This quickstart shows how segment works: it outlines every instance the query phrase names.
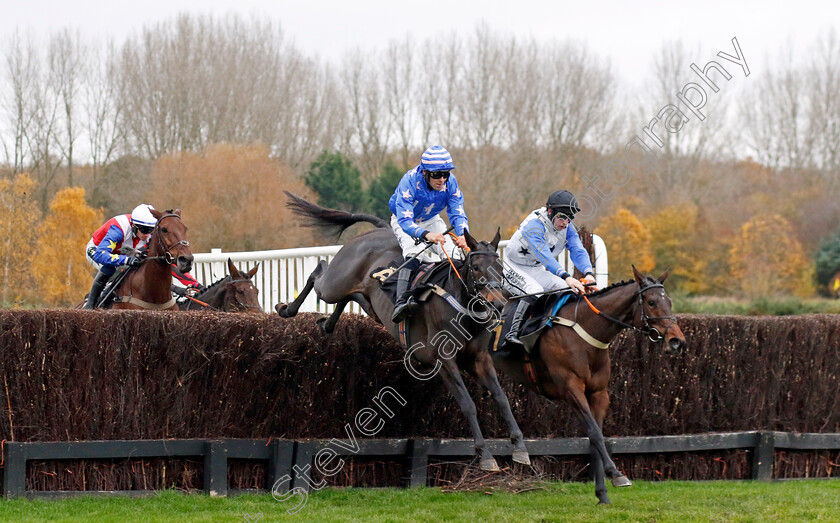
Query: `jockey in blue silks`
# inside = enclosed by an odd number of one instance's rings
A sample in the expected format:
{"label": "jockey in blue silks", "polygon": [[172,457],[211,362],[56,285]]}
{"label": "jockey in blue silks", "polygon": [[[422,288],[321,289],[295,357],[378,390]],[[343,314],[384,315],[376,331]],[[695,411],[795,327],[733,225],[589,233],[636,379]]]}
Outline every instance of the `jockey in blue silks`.
{"label": "jockey in blue silks", "polygon": [[[572,222],[576,213],[580,211],[571,192],[564,190],[551,193],[545,206],[530,213],[517,229],[505,250],[505,280],[514,285],[517,293],[534,294],[568,288],[580,293],[586,293],[585,283],[594,285],[595,279],[590,259]],[[522,321],[529,306],[537,299],[533,295],[520,299],[511,322],[511,326],[505,338],[506,342],[521,345],[518,335]],[[575,278],[560,265],[555,256],[566,248],[575,267],[584,273],[583,283]]]}
{"label": "jockey in blue silks", "polygon": [[[442,258],[443,250],[451,257],[461,257],[455,251],[455,247],[467,248],[464,232],[468,229],[468,222],[464,207],[464,199],[455,177],[451,172],[455,168],[448,150],[435,144],[422,154],[420,164],[405,174],[389,201],[389,207],[392,213],[391,226],[400,244],[404,257],[420,254],[399,271],[397,283],[397,299],[392,321],[399,323],[412,313],[414,302],[408,291],[411,272],[419,266],[421,261],[437,261]],[[457,237],[453,243],[450,237],[443,235],[447,228],[439,213],[445,209]],[[421,253],[425,247],[423,240],[435,244],[432,248]],[[430,256],[430,251],[434,251],[437,259]]]}

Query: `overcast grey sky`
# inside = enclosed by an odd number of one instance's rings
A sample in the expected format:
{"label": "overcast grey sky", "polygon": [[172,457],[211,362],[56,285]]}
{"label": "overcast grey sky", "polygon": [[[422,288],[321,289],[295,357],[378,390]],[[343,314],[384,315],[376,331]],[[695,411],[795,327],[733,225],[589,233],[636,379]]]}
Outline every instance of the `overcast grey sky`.
{"label": "overcast grey sky", "polygon": [[600,55],[608,57],[622,78],[634,84],[648,73],[651,59],[665,40],[681,39],[692,49],[699,47],[697,61],[710,60],[719,49],[731,52],[730,38],[736,36],[753,72],[760,73],[766,56],[774,56],[782,46],[794,41],[797,49],[803,49],[820,34],[840,26],[840,5],[835,1],[800,0],[770,1],[711,0],[688,2],[619,1],[595,2],[539,1],[531,0],[467,2],[455,0],[398,1],[364,0],[312,0],[295,2],[282,0],[26,0],[0,0],[0,42],[5,42],[16,28],[33,30],[43,36],[61,27],[79,28],[83,35],[94,37],[109,35],[121,39],[144,25],[172,18],[180,12],[224,14],[232,12],[264,16],[280,23],[287,36],[303,50],[331,60],[338,60],[343,53],[358,46],[364,49],[383,48],[389,40],[408,34],[419,37],[455,32],[466,35],[482,20],[492,29],[541,40],[570,38],[585,42]]}

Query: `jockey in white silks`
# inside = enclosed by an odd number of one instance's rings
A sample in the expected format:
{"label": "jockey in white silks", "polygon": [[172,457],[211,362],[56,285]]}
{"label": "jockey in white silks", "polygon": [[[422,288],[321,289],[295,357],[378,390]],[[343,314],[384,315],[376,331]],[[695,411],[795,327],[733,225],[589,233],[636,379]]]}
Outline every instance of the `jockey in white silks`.
{"label": "jockey in white silks", "polygon": [[[590,259],[572,222],[576,213],[580,210],[572,193],[566,190],[553,192],[547,200],[546,206],[535,210],[520,224],[505,250],[505,279],[513,293],[535,294],[569,288],[582,293],[586,292],[585,284],[595,284],[595,279]],[[518,337],[522,321],[529,306],[536,301],[535,295],[520,298],[511,321],[511,326],[505,338],[507,343],[522,345]],[[582,281],[577,280],[559,264],[555,256],[566,248],[576,268],[585,274]]]}

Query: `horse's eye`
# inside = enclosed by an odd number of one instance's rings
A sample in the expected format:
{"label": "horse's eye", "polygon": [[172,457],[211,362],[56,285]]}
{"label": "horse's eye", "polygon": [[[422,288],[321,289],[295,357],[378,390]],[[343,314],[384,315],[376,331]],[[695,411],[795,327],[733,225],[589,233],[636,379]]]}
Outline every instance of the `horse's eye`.
{"label": "horse's eye", "polygon": [[169,232],[167,228],[163,228],[162,226],[161,230],[163,233],[167,233]]}
{"label": "horse's eye", "polygon": [[654,307],[656,306],[656,301],[654,300],[649,300],[648,303],[649,306]]}

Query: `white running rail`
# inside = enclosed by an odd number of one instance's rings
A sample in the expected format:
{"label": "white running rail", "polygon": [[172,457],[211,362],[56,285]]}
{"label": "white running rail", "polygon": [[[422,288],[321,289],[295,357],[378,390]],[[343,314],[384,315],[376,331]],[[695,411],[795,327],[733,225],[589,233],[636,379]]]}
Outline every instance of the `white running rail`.
{"label": "white running rail", "polygon": [[[258,265],[259,269],[252,280],[259,291],[259,298],[264,311],[273,313],[275,305],[280,302],[289,303],[303,290],[307,279],[321,259],[330,262],[342,245],[277,250],[223,253],[221,249],[214,249],[209,253],[194,253],[193,276],[204,285],[209,285],[227,274],[227,261],[229,257],[239,270],[245,272]],[[596,279],[600,288],[606,287],[608,280],[608,262],[605,244],[599,236],[593,235]],[[334,311],[334,306],[318,300],[313,291],[302,305],[300,311],[309,312],[328,313]],[[564,255],[559,257],[559,261],[566,269],[574,266],[568,258],[568,253],[564,250]],[[358,304],[351,302],[345,311],[349,312],[362,313]],[[502,254],[508,241],[499,242]]]}

